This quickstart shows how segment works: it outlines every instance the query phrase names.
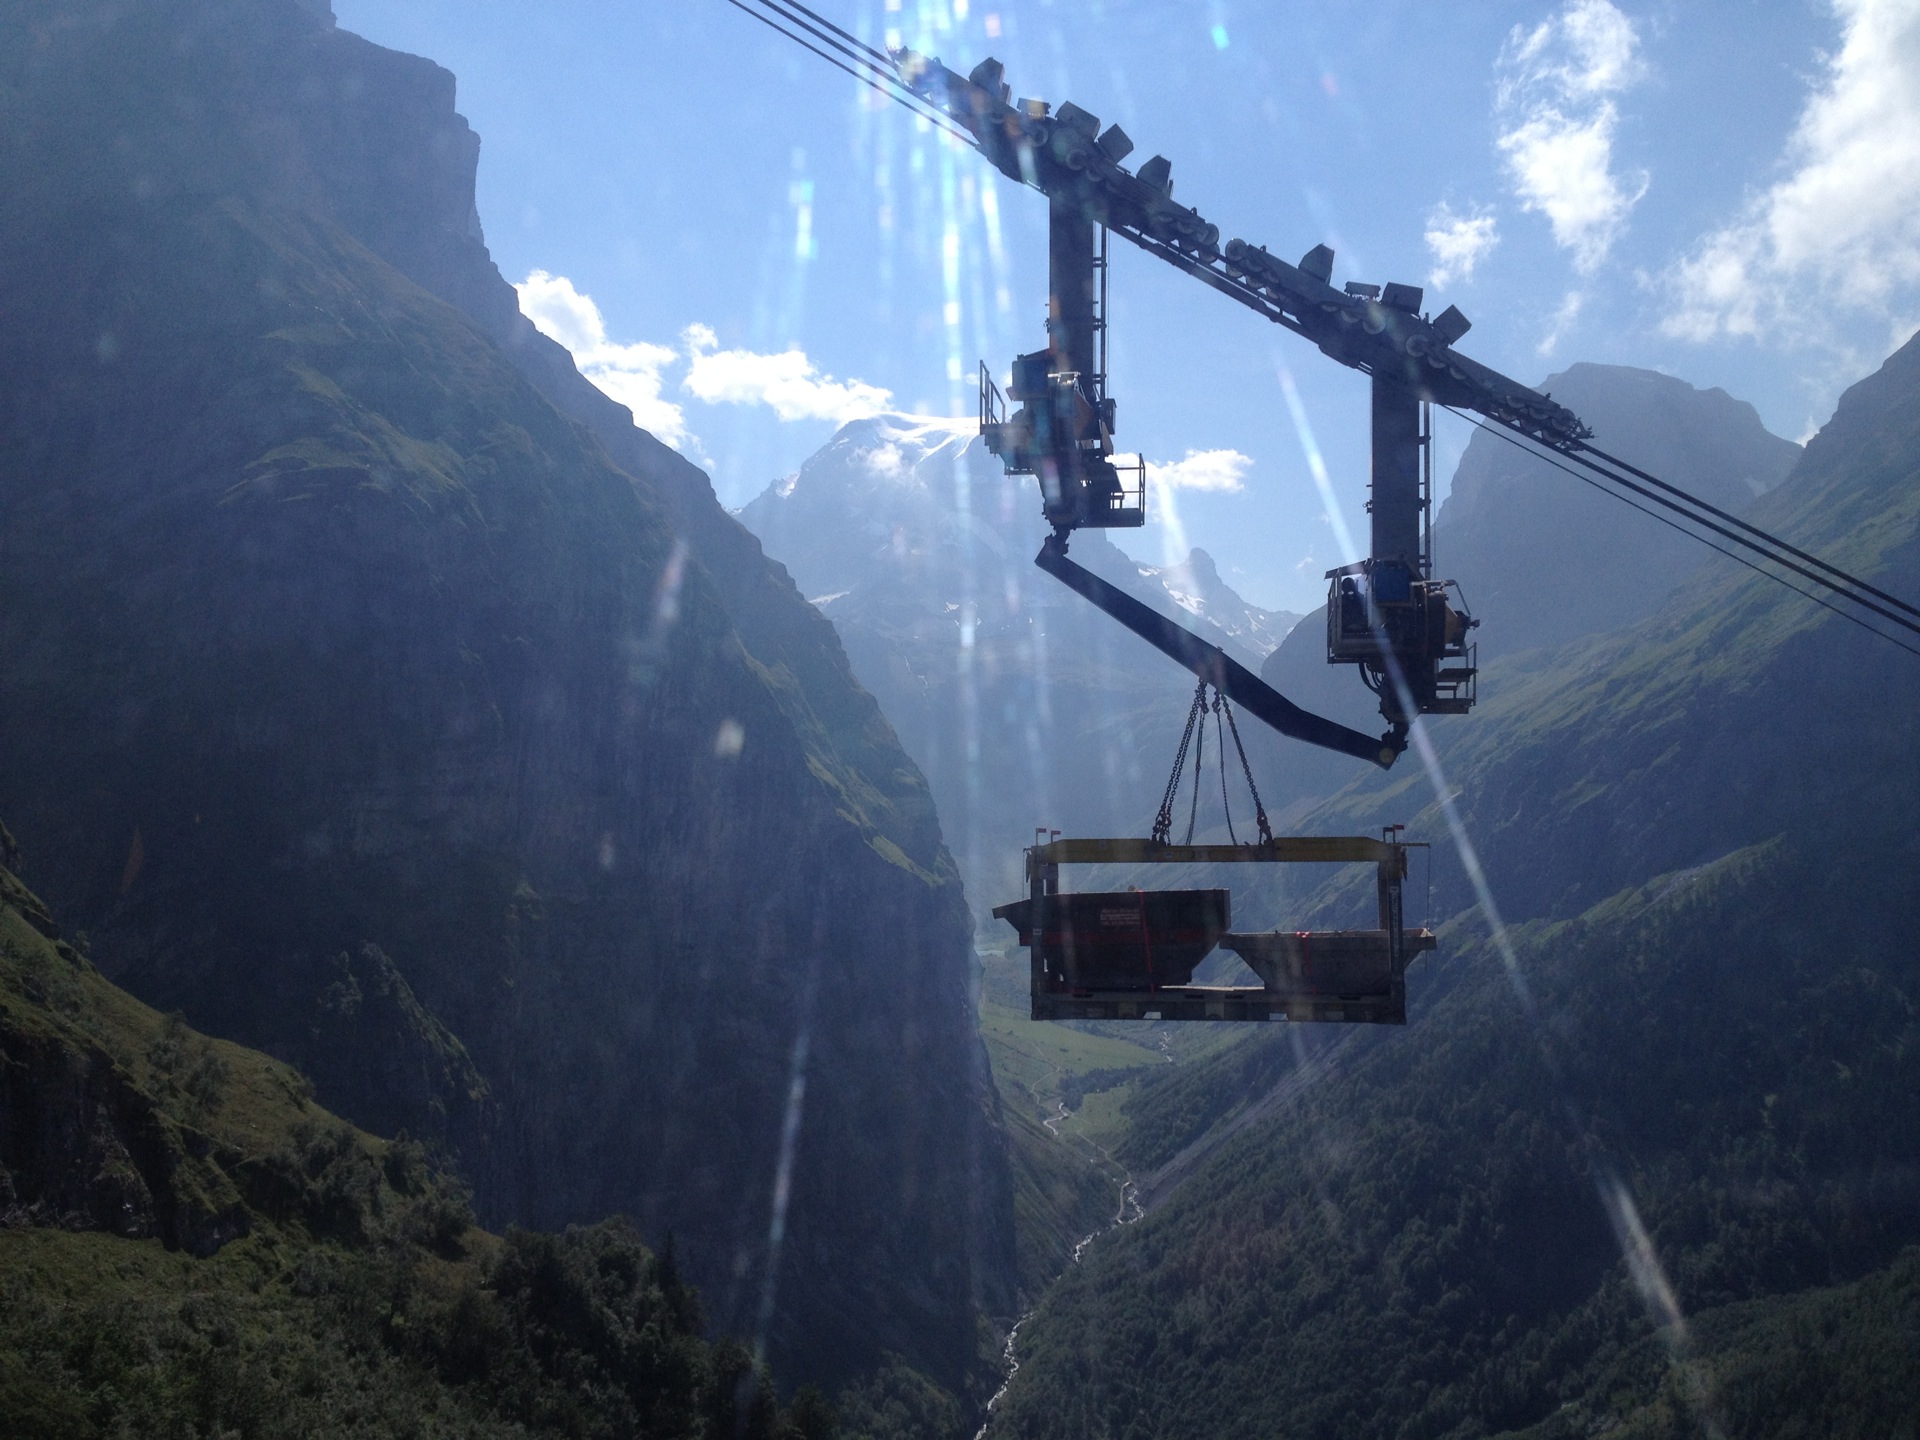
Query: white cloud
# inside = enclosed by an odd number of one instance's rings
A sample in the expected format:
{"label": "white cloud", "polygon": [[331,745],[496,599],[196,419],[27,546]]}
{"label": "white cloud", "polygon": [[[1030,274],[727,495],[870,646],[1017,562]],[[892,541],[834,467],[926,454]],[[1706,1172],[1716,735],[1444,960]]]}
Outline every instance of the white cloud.
{"label": "white cloud", "polygon": [[1619,112],[1612,98],[1639,78],[1638,37],[1631,21],[1608,0],[1572,0],[1558,15],[1532,28],[1515,27],[1500,57],[1497,109],[1504,127],[1496,142],[1523,208],[1547,217],[1557,244],[1573,253],[1576,270],[1588,274],[1601,263],[1648,183],[1645,173],[1625,180],[1614,172],[1612,150]]}
{"label": "white cloud", "polygon": [[719,350],[713,330],[698,324],[688,327],[684,335],[690,366],[683,385],[688,392],[706,403],[767,404],[782,420],[823,419],[841,423],[874,415],[892,408],[892,395],[888,390],[856,380],[840,381],[821,375],[802,350],[795,348],[780,353],[762,353],[738,349]]}
{"label": "white cloud", "polygon": [[1809,97],[1783,157],[1784,177],[1748,202],[1737,219],[1708,235],[1668,276],[1680,303],[1663,327],[1671,334],[1701,342],[1724,335],[1754,335],[1785,320],[1796,332],[1811,324],[1823,327],[1835,308],[1884,313],[1912,312],[1920,279],[1920,4],[1913,0],[1833,0],[1844,35]]}
{"label": "white cloud", "polygon": [[1149,479],[1152,484],[1167,489],[1183,489],[1233,494],[1244,489],[1244,478],[1252,463],[1251,458],[1230,448],[1199,451],[1189,449],[1181,461],[1156,463],[1149,465]]}
{"label": "white cloud", "polygon": [[614,400],[632,410],[635,423],[669,445],[683,449],[689,438],[683,408],[663,398],[664,370],[680,358],[671,347],[648,343],[616,344],[608,340],[603,316],[592,298],[579,292],[568,278],[536,269],[517,288],[522,312],[542,332],[570,350],[583,375]]}
{"label": "white cloud", "polygon": [[538,329],[570,350],[583,375],[610,397],[631,409],[636,423],[673,447],[699,453],[699,440],[688,431],[684,407],[666,398],[669,369],[687,366],[678,388],[707,404],[767,404],[781,420],[823,419],[841,423],[882,413],[893,407],[890,391],[858,380],[841,381],[822,374],[798,347],[777,354],[720,348],[713,330],[704,324],[690,325],[682,335],[683,349],[645,342],[622,344],[608,340],[604,318],[592,298],[578,290],[569,278],[534,269],[517,288],[522,311]]}
{"label": "white cloud", "polygon": [[901,478],[906,468],[902,452],[898,444],[888,443],[861,453],[860,460],[869,472],[879,477],[894,480]]}
{"label": "white cloud", "polygon": [[1554,353],[1581,313],[1585,298],[1582,292],[1574,290],[1568,293],[1553,317],[1549,330],[1537,346],[1537,353],[1543,357],[1549,357]]}
{"label": "white cloud", "polygon": [[541,269],[535,269],[516,287],[522,312],[544,333],[578,356],[606,343],[604,320],[591,298],[579,293],[566,276],[556,277]]}
{"label": "white cloud", "polygon": [[1499,244],[1499,237],[1494,216],[1486,211],[1459,215],[1443,202],[1429,215],[1424,239],[1434,258],[1434,264],[1429,276],[1429,284],[1437,290],[1457,280],[1470,281],[1477,264]]}

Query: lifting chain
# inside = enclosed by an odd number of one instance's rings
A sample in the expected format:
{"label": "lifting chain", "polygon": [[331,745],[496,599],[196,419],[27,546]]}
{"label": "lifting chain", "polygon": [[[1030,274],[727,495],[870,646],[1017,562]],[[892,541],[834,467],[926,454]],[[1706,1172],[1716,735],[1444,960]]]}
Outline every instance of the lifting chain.
{"label": "lifting chain", "polygon": [[1196,725],[1206,709],[1205,694],[1206,684],[1203,680],[1197,686],[1172,770],[1155,821],[1152,834],[1153,843],[1170,844],[1172,817],[1172,806],[1184,768]]}
{"label": "lifting chain", "polygon": [[1231,707],[1217,688],[1210,705],[1207,698],[1208,685],[1204,680],[1197,685],[1171,773],[1151,832],[1154,843],[1170,844],[1173,806],[1190,750],[1193,755],[1193,787],[1184,844],[1192,843],[1204,762],[1205,722],[1209,710],[1214,717],[1219,753],[1223,806],[1231,843],[1239,844],[1232,820],[1228,790],[1225,745],[1226,735],[1230,732],[1253,803],[1260,842],[1269,844],[1273,838],[1267,815],[1257,789]]}
{"label": "lifting chain", "polygon": [[1224,708],[1228,726],[1233,738],[1254,805],[1259,838],[1262,843],[1271,843],[1274,839],[1266,812],[1259,796],[1231,707],[1216,693],[1216,703]]}

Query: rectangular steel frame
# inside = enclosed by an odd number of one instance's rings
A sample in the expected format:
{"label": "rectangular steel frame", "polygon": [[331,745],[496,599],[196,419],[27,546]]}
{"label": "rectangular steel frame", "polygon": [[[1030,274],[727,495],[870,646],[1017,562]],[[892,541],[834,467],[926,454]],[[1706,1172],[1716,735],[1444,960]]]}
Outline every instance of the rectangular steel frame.
{"label": "rectangular steel frame", "polygon": [[[1410,842],[1360,836],[1281,837],[1251,845],[1171,845],[1136,839],[1060,839],[1027,848],[1027,875],[1032,908],[1030,959],[1031,1018],[1038,1020],[1288,1021],[1405,1024],[1405,967],[1413,955],[1436,947],[1430,929],[1405,930],[1401,892]],[[1271,991],[1262,986],[1173,986],[1149,990],[1062,992],[1047,988],[1040,944],[1047,898],[1059,893],[1059,867],[1064,864],[1211,864],[1216,863],[1374,863],[1377,868],[1380,922],[1392,945],[1390,990],[1386,995],[1363,997],[1301,996]]]}

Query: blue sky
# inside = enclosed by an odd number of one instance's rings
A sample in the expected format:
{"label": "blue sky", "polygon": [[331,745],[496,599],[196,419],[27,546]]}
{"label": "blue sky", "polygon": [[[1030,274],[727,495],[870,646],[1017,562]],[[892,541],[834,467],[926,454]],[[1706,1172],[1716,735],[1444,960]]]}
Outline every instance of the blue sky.
{"label": "blue sky", "polygon": [[[1530,383],[1578,359],[1648,366],[1751,400],[1774,431],[1799,439],[1826,418],[1838,393],[1920,326],[1920,0],[1238,4],[1223,0],[816,0],[814,7],[878,42],[890,31],[963,71],[992,52],[1018,94],[1076,102],[1172,160],[1177,196],[1232,234],[1293,257],[1324,240],[1338,250],[1335,278],[1424,283],[1430,311],[1455,302],[1476,324],[1463,350]],[[710,471],[725,503],[737,507],[825,442],[840,420],[883,406],[935,414],[972,409],[974,368],[1043,344],[1045,202],[720,0],[546,0],[334,0],[341,25],[454,70],[461,109],[482,137],[479,206],[493,255],[544,326],[568,341],[603,386]],[[1110,360],[1121,442],[1160,468],[1153,527],[1125,542],[1153,562],[1196,543],[1256,602],[1307,610],[1341,555],[1306,457],[1317,448],[1351,529],[1364,534],[1366,382],[1151,258],[1116,244]],[[1468,433],[1448,419],[1441,434],[1443,476]]]}

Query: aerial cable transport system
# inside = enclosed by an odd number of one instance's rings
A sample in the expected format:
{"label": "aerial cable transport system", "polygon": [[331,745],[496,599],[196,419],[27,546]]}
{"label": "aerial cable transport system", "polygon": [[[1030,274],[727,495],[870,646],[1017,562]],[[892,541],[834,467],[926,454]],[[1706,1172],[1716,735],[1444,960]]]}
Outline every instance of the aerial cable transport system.
{"label": "aerial cable transport system", "polygon": [[[1404,1023],[1404,969],[1434,936],[1405,926],[1400,896],[1411,846],[1393,826],[1380,837],[1271,837],[1254,790],[1261,839],[1242,845],[1172,844],[1169,808],[1196,725],[1237,705],[1285,736],[1388,768],[1407,747],[1410,725],[1422,714],[1467,714],[1477,699],[1474,621],[1456,584],[1433,573],[1430,406],[1444,407],[1918,655],[1919,608],[1597,447],[1590,428],[1567,407],[1458,351],[1471,322],[1454,306],[1427,316],[1420,286],[1332,282],[1334,251],[1318,244],[1293,263],[1235,237],[1174,200],[1170,161],[1157,154],[1130,171],[1131,138],[1075,104],[1013,97],[1000,62],[989,57],[964,76],[911,49],[878,50],[795,0],[728,1],[902,106],[1049,200],[1048,344],[1014,359],[1004,396],[982,364],[979,391],[981,435],[1009,473],[1035,476],[1050,529],[1035,564],[1196,675],[1200,687],[1154,834],[1149,840],[1046,839],[1027,850],[1028,898],[996,909],[1031,950],[1033,1018],[1290,1019]],[[1378,699],[1386,730],[1374,737],[1299,708],[1224,652],[1080,566],[1067,552],[1074,531],[1145,524],[1145,466],[1118,464],[1105,366],[1107,242],[1115,234],[1369,376],[1371,395],[1370,545],[1366,558],[1328,572],[1327,661],[1354,666]],[[1380,924],[1373,931],[1234,933],[1225,889],[1061,894],[1061,864],[1200,864],[1255,861],[1371,863],[1376,866]],[[1192,985],[1192,969],[1217,943],[1239,953],[1263,984],[1233,987]]]}

